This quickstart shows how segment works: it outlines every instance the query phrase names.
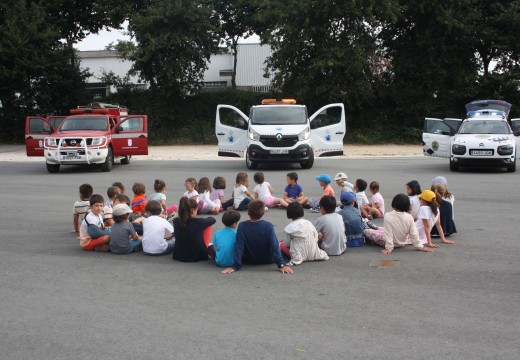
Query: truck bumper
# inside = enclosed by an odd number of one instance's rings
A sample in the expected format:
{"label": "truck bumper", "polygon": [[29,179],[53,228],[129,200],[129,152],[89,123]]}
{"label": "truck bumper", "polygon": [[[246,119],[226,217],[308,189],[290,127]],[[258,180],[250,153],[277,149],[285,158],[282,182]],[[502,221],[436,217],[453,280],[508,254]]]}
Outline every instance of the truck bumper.
{"label": "truck bumper", "polygon": [[86,152],[82,149],[74,150],[65,150],[62,148],[61,150],[45,148],[44,153],[47,163],[52,164],[70,165],[87,164],[97,164],[105,162],[106,158],[108,154],[108,148],[87,148]]}

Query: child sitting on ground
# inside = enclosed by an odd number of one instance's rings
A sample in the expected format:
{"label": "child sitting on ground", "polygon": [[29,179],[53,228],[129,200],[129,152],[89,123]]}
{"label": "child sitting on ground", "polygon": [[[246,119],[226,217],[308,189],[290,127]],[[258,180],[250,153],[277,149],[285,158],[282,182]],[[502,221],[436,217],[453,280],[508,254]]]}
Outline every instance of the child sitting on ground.
{"label": "child sitting on ground", "polygon": [[453,241],[447,240],[444,235],[440,222],[438,207],[440,200],[440,195],[437,194],[430,190],[425,190],[418,196],[421,202],[421,206],[418,213],[418,217],[415,223],[419,234],[419,238],[422,244],[426,243],[428,247],[435,248],[440,246],[436,244],[433,244],[430,233],[433,226],[436,226],[442,243],[449,244],[453,244]]}
{"label": "child sitting on ground", "polygon": [[122,182],[119,182],[117,181],[113,183],[112,186],[115,186],[119,188],[120,190],[120,194],[125,194],[125,187]]}
{"label": "child sitting on ground", "polygon": [[406,188],[407,194],[409,198],[411,206],[410,208],[411,214],[415,221],[416,219],[417,221],[417,216],[420,206],[420,201],[418,197],[418,196],[422,191],[419,182],[416,180],[412,180],[406,184]]}
{"label": "child sitting on ground", "polygon": [[147,201],[152,201],[150,200],[158,201],[161,205],[163,210],[163,214],[170,215],[174,214],[177,210],[177,205],[173,205],[167,208],[165,190],[166,192],[166,185],[164,181],[157,178],[154,183],[154,188],[155,192],[150,195]]}
{"label": "child sitting on ground", "polygon": [[427,252],[432,252],[432,250],[424,246],[419,239],[418,232],[411,214],[409,213],[410,209],[410,202],[408,196],[404,194],[398,194],[392,199],[392,204],[393,211],[385,214],[384,221],[384,243],[385,249],[380,252],[384,254],[389,254],[393,251],[395,247],[404,247],[407,242],[411,242],[417,250]]}
{"label": "child sitting on ground", "polygon": [[[331,180],[330,176],[327,174],[322,174],[315,178],[319,183],[319,184],[322,188],[322,194],[320,198],[320,199],[325,196],[335,196],[334,190],[330,184]],[[310,199],[309,202],[310,207],[313,212],[319,212],[319,198],[318,200]]]}
{"label": "child sitting on ground", "polygon": [[[174,219],[173,223],[175,235],[175,243],[173,257],[174,260],[185,262],[195,262],[203,260],[208,260],[208,249],[203,234],[205,229],[212,226],[216,221],[214,217],[202,218],[197,218],[197,211],[198,205],[194,198],[189,199],[183,196],[179,203],[178,218]],[[207,241],[209,245],[209,238]]]}
{"label": "child sitting on ground", "polygon": [[300,265],[303,261],[324,260],[328,260],[329,258],[326,252],[319,248],[318,243],[318,233],[316,229],[310,221],[304,219],[304,211],[301,204],[294,202],[287,207],[287,217],[292,220],[284,229],[285,238],[283,242],[280,242],[280,248],[283,254],[290,258],[289,265]]}
{"label": "child sitting on ground", "polygon": [[235,210],[239,211],[246,210],[248,205],[252,198],[254,198],[252,194],[247,190],[248,182],[248,177],[247,173],[241,172],[236,175],[236,184],[233,191],[234,206]]}
{"label": "child sitting on ground", "polygon": [[107,194],[108,200],[105,204],[103,211],[103,216],[106,226],[112,226],[114,222],[113,220],[112,207],[113,203],[115,199],[116,195],[120,194],[120,188],[115,186],[112,186],[107,189]]}
{"label": "child sitting on ground", "polygon": [[343,207],[338,213],[342,216],[345,228],[345,233],[347,241],[347,247],[353,247],[364,246],[363,223],[360,211],[354,207],[355,200],[356,194],[349,192],[345,193],[341,194],[341,202]]}
{"label": "child sitting on ground", "polygon": [[320,248],[324,250],[329,255],[340,255],[346,251],[346,241],[345,228],[342,216],[335,212],[336,208],[336,198],[329,196],[325,196],[320,199],[319,203],[321,215],[316,221],[315,227],[318,232],[318,236]]}
{"label": "child sitting on ground", "polygon": [[255,198],[259,199],[263,201],[266,207],[270,208],[271,207],[280,206],[287,209],[288,203],[283,200],[283,199],[272,196],[273,189],[269,183],[265,181],[264,175],[261,171],[254,174],[254,180],[257,184],[254,189]]}
{"label": "child sitting on ground", "polygon": [[113,206],[113,217],[114,223],[112,227],[110,238],[110,251],[115,254],[128,254],[136,251],[142,249],[142,242],[138,239],[138,235],[131,223],[128,220],[129,216],[132,212],[131,208],[126,204],[117,204]]}
{"label": "child sitting on ground", "polygon": [[292,269],[285,265],[281,254],[278,240],[276,236],[273,224],[261,219],[265,212],[265,204],[260,200],[255,199],[250,202],[248,206],[248,210],[249,220],[241,222],[238,226],[236,240],[234,262],[232,266],[222,270],[222,274],[229,274],[241,269],[243,260],[253,264],[270,264],[275,262],[278,268],[281,273],[293,273]]}
{"label": "child sitting on ground", "polygon": [[[444,186],[439,183],[435,183],[437,184],[432,185],[431,190],[440,195],[441,202],[439,207],[439,211],[440,223],[445,236],[448,236],[457,232],[453,217],[452,203],[446,197],[447,190]],[[431,231],[431,236],[439,236],[438,230],[435,226]]]}
{"label": "child sitting on ground", "polygon": [[74,202],[73,213],[73,228],[75,233],[79,233],[79,227],[88,212],[90,208],[90,204],[89,199],[93,192],[93,187],[89,184],[81,184],[79,190],[80,200]]}
{"label": "child sitting on ground", "polygon": [[189,199],[193,198],[198,204],[199,198],[198,200],[199,195],[198,188],[198,184],[196,179],[192,177],[186,179],[185,184],[186,191],[183,195],[183,196]]}
{"label": "child sitting on ground", "polygon": [[210,195],[210,199],[213,201],[218,200],[220,200],[223,210],[227,210],[227,207],[232,206],[234,201],[233,198],[232,198],[226,201],[225,199],[225,195],[224,191],[226,188],[226,179],[220,176],[218,176],[214,178],[213,183],[213,188]]}
{"label": "child sitting on ground", "polygon": [[341,190],[341,193],[346,192],[354,192],[354,184],[351,183],[347,181],[348,177],[345,173],[340,172],[335,175],[334,180]]}
{"label": "child sitting on ground", "polygon": [[365,180],[361,179],[357,179],[354,186],[356,205],[358,209],[361,209],[364,205],[369,203],[368,199],[365,193],[365,191],[367,187],[367,183]]}
{"label": "child sitting on ground", "polygon": [[[129,215],[128,221],[134,226],[134,228],[138,234],[142,236],[143,234],[143,230],[142,221],[146,218],[140,214],[136,214],[132,212]],[[126,195],[122,194],[119,194],[115,196],[114,205],[121,204],[125,204],[130,207],[131,205],[131,200]]]}
{"label": "child sitting on ground", "polygon": [[145,209],[147,204],[145,185],[142,183],[134,183],[132,187],[132,190],[134,194],[134,198],[132,200],[132,210],[134,214],[144,214],[146,210]]}
{"label": "child sitting on ground", "polygon": [[213,242],[208,248],[208,253],[214,258],[217,265],[223,267],[228,267],[233,265],[234,261],[236,237],[238,223],[240,219],[240,213],[234,210],[230,210],[223,214],[222,221],[226,228],[216,231]]}
{"label": "child sitting on ground", "polygon": [[284,191],[284,201],[288,203],[297,202],[303,206],[307,204],[308,198],[304,195],[302,187],[297,183],[298,179],[298,175],[295,171],[287,174],[287,185]]}
{"label": "child sitting on ground", "polygon": [[104,205],[104,200],[102,196],[98,194],[93,194],[90,198],[90,212],[85,217],[81,225],[79,230],[80,246],[87,251],[108,251],[109,249],[108,244],[110,240],[110,233],[109,229],[104,229],[104,224],[102,216],[102,213]]}
{"label": "child sitting on ground", "polygon": [[143,238],[142,240],[143,252],[148,255],[165,255],[173,252],[175,242],[172,224],[162,217],[160,216],[162,212],[162,207],[160,203],[154,200],[147,202],[145,209],[146,215],[147,216],[143,221]]}
{"label": "child sitting on ground", "polygon": [[199,213],[204,214],[210,214],[216,215],[220,212],[221,204],[220,199],[211,200],[211,186],[209,178],[203,176],[199,181],[198,188],[200,201],[202,202]]}
{"label": "child sitting on ground", "polygon": [[372,192],[372,197],[370,202],[360,207],[361,214],[365,218],[381,218],[384,216],[385,208],[384,204],[384,200],[382,196],[379,191],[379,183],[376,181],[372,181],[369,187],[371,194]]}

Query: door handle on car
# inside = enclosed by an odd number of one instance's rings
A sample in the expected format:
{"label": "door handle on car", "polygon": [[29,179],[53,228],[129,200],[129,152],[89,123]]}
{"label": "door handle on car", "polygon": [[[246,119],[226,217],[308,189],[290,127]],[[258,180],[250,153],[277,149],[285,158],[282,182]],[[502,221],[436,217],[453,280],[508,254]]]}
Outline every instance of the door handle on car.
{"label": "door handle on car", "polygon": [[344,134],[344,132],[337,132],[335,133],[339,135],[340,134]]}
{"label": "door handle on car", "polygon": [[220,132],[222,133],[217,133],[217,135],[225,135],[225,133],[224,133]]}

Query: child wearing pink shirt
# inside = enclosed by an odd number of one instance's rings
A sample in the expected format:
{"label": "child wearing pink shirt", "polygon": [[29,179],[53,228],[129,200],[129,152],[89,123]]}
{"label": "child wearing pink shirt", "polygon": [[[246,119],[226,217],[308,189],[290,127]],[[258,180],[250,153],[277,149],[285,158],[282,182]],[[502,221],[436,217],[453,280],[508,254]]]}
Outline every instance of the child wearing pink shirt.
{"label": "child wearing pink shirt", "polygon": [[372,194],[371,200],[368,204],[363,204],[360,209],[363,217],[370,218],[370,217],[375,218],[383,218],[385,211],[384,199],[383,198],[379,191],[379,183],[376,181],[372,181],[369,186],[370,191]]}

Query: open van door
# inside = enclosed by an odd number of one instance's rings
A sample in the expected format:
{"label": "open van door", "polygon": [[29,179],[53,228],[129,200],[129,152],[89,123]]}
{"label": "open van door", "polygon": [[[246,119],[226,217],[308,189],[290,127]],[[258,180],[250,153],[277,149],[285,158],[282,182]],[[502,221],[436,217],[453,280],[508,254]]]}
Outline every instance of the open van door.
{"label": "open van door", "polygon": [[514,118],[516,119],[511,119],[511,127],[513,131],[514,135],[516,139],[516,158],[519,159],[520,159],[520,118]]}
{"label": "open van door", "polygon": [[148,140],[147,115],[128,115],[130,116],[121,117],[121,122],[113,130],[112,140],[114,156],[141,155],[148,155]]}
{"label": "open van door", "polygon": [[55,128],[47,121],[43,117],[29,116],[26,119],[25,132],[25,136],[26,152],[27,156],[44,156],[44,142],[46,137],[55,132]]}
{"label": "open van door", "polygon": [[425,118],[424,128],[422,136],[423,144],[423,152],[425,156],[449,158],[451,153],[450,145],[451,143],[451,139],[459,128],[462,121],[461,119],[453,119],[449,118],[443,120],[435,118]]}
{"label": "open van door", "polygon": [[336,103],[327,105],[321,108],[310,117],[310,134],[311,142],[315,156],[332,156],[343,155],[343,141],[346,131],[346,123],[344,105],[341,103]]}
{"label": "open van door", "polygon": [[218,140],[218,156],[231,157],[238,157],[243,158],[248,145],[248,117],[242,112],[239,109],[229,105],[218,105],[217,107],[215,129],[216,136]]}

